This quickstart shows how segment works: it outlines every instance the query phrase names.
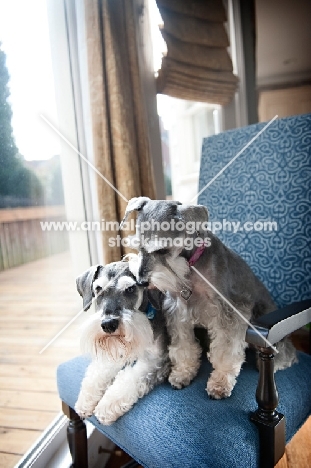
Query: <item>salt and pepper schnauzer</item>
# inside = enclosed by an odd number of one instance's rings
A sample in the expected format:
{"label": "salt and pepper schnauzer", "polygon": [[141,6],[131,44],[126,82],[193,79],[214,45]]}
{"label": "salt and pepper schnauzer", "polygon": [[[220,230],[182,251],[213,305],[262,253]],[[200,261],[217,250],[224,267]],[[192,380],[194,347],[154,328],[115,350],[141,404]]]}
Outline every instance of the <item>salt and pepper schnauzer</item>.
{"label": "salt and pepper schnauzer", "polygon": [[[174,388],[181,388],[188,385],[197,373],[200,363],[201,348],[195,338],[193,329],[195,325],[205,327],[208,332],[210,340],[209,359],[213,367],[206,389],[209,396],[218,399],[230,396],[245,358],[245,336],[248,325],[190,266],[192,265],[236,308],[241,312],[247,321],[276,309],[275,305],[266,288],[254,274],[244,260],[228,248],[207,229],[208,212],[204,206],[188,206],[172,201],[153,201],[146,197],[130,199],[121,227],[131,212],[137,211],[136,236],[135,242],[140,254],[130,262],[130,268],[140,284],[153,286],[166,293],[165,311],[170,338],[169,355],[173,366],[168,380]],[[284,369],[296,361],[296,352],[290,341],[285,340],[277,344],[278,353],[275,358],[275,370]]]}
{"label": "salt and pepper schnauzer", "polygon": [[88,310],[94,296],[96,311],[87,322],[82,334],[81,343],[83,352],[91,355],[92,359],[82,383],[80,393],[75,408],[76,412],[83,418],[88,417],[94,413],[98,420],[103,424],[109,425],[133,407],[138,399],[149,393],[154,386],[162,382],[168,376],[170,368],[167,348],[168,338],[165,327],[165,320],[161,310],[161,291],[149,291],[144,287],[137,285],[136,280],[131,272],[127,261],[120,261],[103,266],[99,265],[92,267],[77,279],[77,290],[83,298],[84,311]]}

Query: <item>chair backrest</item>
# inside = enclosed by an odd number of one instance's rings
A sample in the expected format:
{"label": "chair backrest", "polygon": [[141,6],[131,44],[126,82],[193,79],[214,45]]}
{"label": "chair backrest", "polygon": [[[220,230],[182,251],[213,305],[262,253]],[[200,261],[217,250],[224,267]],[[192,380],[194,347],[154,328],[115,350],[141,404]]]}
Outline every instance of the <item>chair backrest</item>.
{"label": "chair backrest", "polygon": [[[226,132],[204,139],[200,171],[198,203],[207,206],[212,227],[216,228],[215,234],[230,248],[242,256],[266,286],[279,306],[311,297],[311,113],[277,120],[270,123],[262,123]],[[213,181],[211,180],[228,164],[227,168]],[[240,224],[230,225],[232,221]]]}

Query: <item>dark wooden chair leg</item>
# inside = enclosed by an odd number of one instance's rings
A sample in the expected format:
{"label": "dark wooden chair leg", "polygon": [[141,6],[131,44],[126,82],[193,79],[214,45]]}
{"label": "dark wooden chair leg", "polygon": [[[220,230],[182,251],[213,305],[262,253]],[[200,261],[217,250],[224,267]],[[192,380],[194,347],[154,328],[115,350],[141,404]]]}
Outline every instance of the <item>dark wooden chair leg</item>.
{"label": "dark wooden chair leg", "polygon": [[274,378],[274,355],[271,348],[259,348],[259,379],[256,394],[256,400],[258,404],[258,408],[255,412],[251,414],[251,419],[257,426],[259,431],[260,449],[260,468],[273,468],[282,457],[285,451],[285,416],[275,410],[278,404],[278,394]]}
{"label": "dark wooden chair leg", "polygon": [[64,413],[69,419],[69,423],[67,429],[67,437],[70,451],[72,458],[72,468],[88,468],[87,438],[86,425],[76,412],[69,406],[66,403],[62,402],[62,409]]}

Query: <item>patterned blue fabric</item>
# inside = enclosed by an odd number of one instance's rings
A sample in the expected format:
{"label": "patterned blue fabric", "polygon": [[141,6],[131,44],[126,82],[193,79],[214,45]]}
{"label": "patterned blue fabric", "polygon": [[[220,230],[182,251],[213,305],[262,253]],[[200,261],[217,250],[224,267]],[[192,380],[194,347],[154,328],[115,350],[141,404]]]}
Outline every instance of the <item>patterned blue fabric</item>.
{"label": "patterned blue fabric", "polygon": [[[89,419],[98,429],[146,468],[258,468],[259,445],[257,428],[249,419],[249,412],[256,410],[255,392],[258,379],[258,375],[251,351],[248,357],[248,362],[244,364],[236,385],[230,398],[217,401],[208,398],[205,391],[206,381],[211,371],[211,365],[205,360],[202,365],[198,375],[190,385],[182,390],[173,390],[168,383],[158,386],[149,394],[135,404],[132,410],[127,413],[110,426],[100,425],[94,416]],[[276,372],[276,381],[280,397],[278,410],[286,416],[286,439],[289,441],[311,412],[311,356],[301,353],[299,357],[299,365],[295,365],[285,371]],[[84,357],[79,357],[58,366],[58,386],[60,398],[72,408],[77,399],[82,379],[89,361]]]}
{"label": "patterned blue fabric", "polygon": [[[262,280],[279,306],[311,297],[311,114],[307,114],[273,121],[263,132],[266,123],[257,124],[244,128],[229,131],[204,139],[201,164],[199,186],[199,192],[240,152],[241,153],[225,171],[200,194],[198,203],[208,207],[211,222],[227,220],[241,223],[238,232],[225,230],[214,232],[225,244],[244,258],[258,277]],[[263,221],[273,221],[277,223],[277,229],[269,232],[259,230]],[[245,222],[252,222],[257,229],[247,232],[243,227]],[[257,139],[250,143],[261,130],[262,132]],[[248,143],[248,147],[241,152]]]}

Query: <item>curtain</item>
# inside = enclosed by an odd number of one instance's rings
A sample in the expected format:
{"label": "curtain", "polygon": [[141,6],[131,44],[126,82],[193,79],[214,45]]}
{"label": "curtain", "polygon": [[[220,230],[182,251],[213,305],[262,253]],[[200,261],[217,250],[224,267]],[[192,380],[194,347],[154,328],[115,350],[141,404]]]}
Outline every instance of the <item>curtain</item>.
{"label": "curtain", "polygon": [[158,93],[166,94],[177,98],[225,105],[232,99],[237,87],[238,80],[232,71],[232,62],[227,50],[229,43],[224,24],[226,20],[226,13],[221,0],[156,0],[164,23],[161,32],[167,46],[167,55],[163,59],[157,82],[157,89]]}
{"label": "curtain", "polygon": [[[108,183],[98,176],[97,181],[100,216],[106,222],[121,221],[128,199],[137,196],[146,196],[156,199],[149,138],[147,130],[147,117],[140,78],[137,45],[136,17],[135,0],[84,0],[85,11],[91,111],[95,167],[120,193],[115,192]],[[109,247],[109,238],[122,234],[115,229],[102,232],[105,262],[118,261],[127,250],[117,245]]]}

